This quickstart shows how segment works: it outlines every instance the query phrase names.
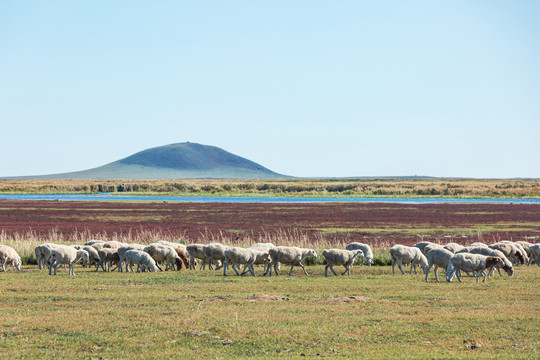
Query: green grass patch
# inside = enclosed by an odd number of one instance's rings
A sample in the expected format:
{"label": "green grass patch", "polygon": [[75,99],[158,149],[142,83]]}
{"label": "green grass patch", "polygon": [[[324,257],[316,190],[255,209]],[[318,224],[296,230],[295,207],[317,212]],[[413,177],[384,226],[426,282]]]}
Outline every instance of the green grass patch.
{"label": "green grass patch", "polygon": [[[0,336],[0,352],[4,358],[127,358],[134,359],[183,357],[188,358],[312,357],[423,358],[537,358],[540,318],[537,297],[539,291],[537,267],[519,267],[514,278],[497,276],[477,285],[474,279],[465,277],[463,283],[424,282],[421,275],[391,275],[389,267],[353,267],[351,276],[323,277],[323,266],[308,267],[309,277],[302,276],[299,268],[292,277],[223,277],[221,272],[203,271],[168,272],[151,274],[97,273],[77,267],[75,277],[69,277],[64,270],[54,278],[32,267],[23,267],[22,273],[0,273],[2,289]],[[480,348],[470,349],[470,343],[481,344]]]}

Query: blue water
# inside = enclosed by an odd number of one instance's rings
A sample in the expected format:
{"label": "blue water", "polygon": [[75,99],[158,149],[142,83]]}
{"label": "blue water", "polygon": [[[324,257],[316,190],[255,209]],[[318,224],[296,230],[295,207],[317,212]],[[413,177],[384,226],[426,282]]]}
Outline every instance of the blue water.
{"label": "blue water", "polygon": [[146,201],[161,202],[165,201],[170,202],[191,202],[210,203],[214,202],[227,203],[326,203],[330,202],[378,203],[382,202],[387,203],[424,204],[459,203],[488,203],[511,204],[540,204],[540,199],[470,199],[448,198],[354,198],[309,198],[287,197],[240,197],[180,196],[141,196],[119,195],[111,195],[105,194],[39,194],[0,194],[0,199],[15,200],[49,200],[72,201]]}

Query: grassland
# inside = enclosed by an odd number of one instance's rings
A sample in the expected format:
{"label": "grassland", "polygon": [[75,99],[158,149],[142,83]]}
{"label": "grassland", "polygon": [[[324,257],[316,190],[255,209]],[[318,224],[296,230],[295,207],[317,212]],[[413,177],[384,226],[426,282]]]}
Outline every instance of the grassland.
{"label": "grassland", "polygon": [[164,195],[193,196],[282,196],[319,197],[447,197],[468,198],[476,197],[485,198],[540,198],[540,179],[455,179],[433,178],[383,178],[377,179],[355,178],[353,179],[297,179],[275,180],[0,180],[0,193],[33,193],[37,194],[58,193],[88,193],[109,192],[117,194]]}
{"label": "grassland", "polygon": [[0,273],[2,300],[0,304],[0,351],[2,358],[18,359],[39,358],[127,358],[134,359],[177,358],[298,358],[302,357],[373,358],[465,358],[492,359],[514,358],[531,359],[539,357],[540,306],[538,301],[540,269],[536,267],[519,267],[514,278],[496,276],[478,285],[473,278],[465,278],[463,283],[425,283],[421,275],[392,276],[390,267],[354,267],[351,277],[323,277],[323,266],[309,266],[310,277],[301,276],[299,270],[293,277],[223,277],[220,272],[192,271],[145,274],[127,273],[97,273],[77,267],[75,277],[69,277],[65,271],[54,277],[41,272],[34,266],[25,266],[21,273]]}

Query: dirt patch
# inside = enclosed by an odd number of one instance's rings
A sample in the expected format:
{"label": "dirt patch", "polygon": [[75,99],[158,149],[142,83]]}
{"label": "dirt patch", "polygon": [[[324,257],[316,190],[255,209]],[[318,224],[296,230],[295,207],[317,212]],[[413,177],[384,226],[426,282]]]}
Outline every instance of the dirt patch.
{"label": "dirt patch", "polygon": [[256,296],[251,296],[244,300],[249,302],[266,301],[288,301],[289,299],[288,297],[273,295],[254,295]]}
{"label": "dirt patch", "polygon": [[363,296],[351,296],[349,297],[335,297],[323,299],[321,301],[325,302],[334,303],[338,303],[357,302],[366,302],[370,300],[371,300],[371,298]]}

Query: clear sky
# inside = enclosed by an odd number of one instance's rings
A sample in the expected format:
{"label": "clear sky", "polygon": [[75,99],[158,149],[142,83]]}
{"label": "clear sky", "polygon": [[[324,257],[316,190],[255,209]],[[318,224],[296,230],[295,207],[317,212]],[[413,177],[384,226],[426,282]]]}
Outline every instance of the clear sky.
{"label": "clear sky", "polygon": [[283,174],[304,177],[383,176],[425,175],[447,177],[540,177],[540,1],[311,1],[52,1],[0,1],[0,176],[38,175],[83,170],[106,164],[147,148],[186,141],[217,146]]}

